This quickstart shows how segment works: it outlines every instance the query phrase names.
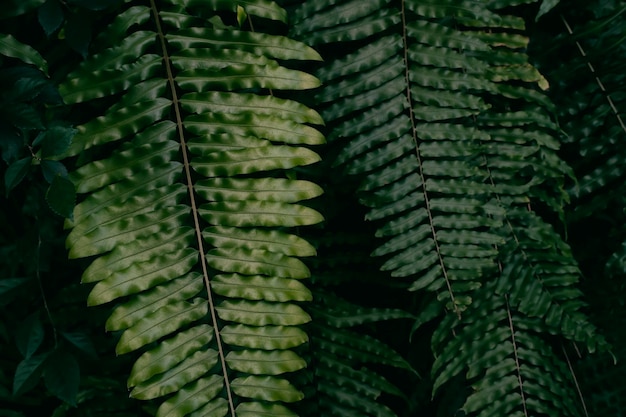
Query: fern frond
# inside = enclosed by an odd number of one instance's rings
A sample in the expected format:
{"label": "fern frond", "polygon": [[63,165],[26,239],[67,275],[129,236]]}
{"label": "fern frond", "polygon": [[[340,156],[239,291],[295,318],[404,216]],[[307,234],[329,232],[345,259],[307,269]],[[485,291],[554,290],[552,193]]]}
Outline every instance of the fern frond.
{"label": "fern frond", "polygon": [[[329,192],[322,197],[322,205],[334,208],[324,212],[326,220],[323,227],[310,231],[317,232],[312,239],[319,253],[311,261],[312,269],[313,301],[305,307],[311,316],[309,362],[305,391],[307,397],[302,405],[304,415],[392,416],[403,415],[403,410],[411,407],[405,382],[414,380],[416,373],[410,363],[401,355],[406,335],[401,331],[389,330],[408,326],[413,315],[405,310],[398,301],[398,291],[380,283],[381,274],[374,259],[369,256],[374,243],[364,230],[361,218],[354,213],[359,207],[353,196],[343,193],[355,185],[333,175],[332,170],[317,171],[317,180],[324,183],[340,180],[341,186],[328,186]],[[392,300],[393,308],[385,307],[387,299]]]}
{"label": "fern frond", "polygon": [[[568,368],[541,335],[542,324],[541,320],[530,318],[509,306],[506,295],[493,295],[493,289],[485,286],[485,296],[492,299],[483,301],[476,295],[476,302],[471,305],[468,310],[476,309],[476,315],[484,319],[478,322],[465,322],[449,317],[433,336],[434,349],[441,352],[433,367],[436,377],[434,384],[435,393],[443,382],[450,380],[452,376],[463,374],[472,389],[463,406],[463,412],[470,414],[477,413],[482,416],[527,416],[536,414],[547,415],[579,416],[581,407],[576,398],[570,394],[573,384]],[[452,338],[452,330],[456,336]]]}
{"label": "fern frond", "polygon": [[[559,24],[561,29],[551,53],[558,53],[569,58],[551,63],[540,57],[545,62],[547,75],[552,79],[558,80],[553,96],[570,99],[557,102],[563,126],[569,137],[568,141],[572,151],[577,153],[580,157],[571,159],[579,182],[568,189],[576,208],[571,214],[572,222],[609,209],[618,196],[622,195],[624,172],[619,161],[623,159],[624,146],[618,146],[626,134],[626,125],[624,120],[623,75],[619,61],[602,59],[609,53],[619,57],[623,53],[624,21],[624,2],[617,2],[606,9],[585,5],[577,10],[589,10],[585,12],[570,13],[566,10],[562,10]],[[595,16],[588,20],[589,13]]]}
{"label": "fern frond", "polygon": [[90,305],[118,302],[107,322],[107,329],[121,331],[116,353],[141,352],[127,382],[133,398],[162,400],[157,416],[212,415],[295,415],[282,404],[301,401],[303,394],[288,377],[308,366],[296,349],[309,339],[301,327],[311,319],[298,303],[311,301],[311,294],[301,280],[310,276],[308,268],[298,257],[315,255],[315,249],[305,240],[287,231],[289,227],[314,224],[323,220],[319,212],[297,203],[321,195],[321,188],[309,181],[283,178],[291,169],[317,162],[320,157],[302,145],[324,143],[324,137],[308,124],[321,124],[320,115],[296,102],[274,97],[267,89],[304,90],[319,85],[313,76],[283,66],[278,60],[319,60],[315,51],[286,37],[249,32],[217,24],[221,11],[260,18],[285,21],[285,12],[273,3],[259,0],[239,5],[226,1],[198,2],[189,0],[150,7],[127,5],[97,39],[97,52],[80,65],[60,88],[66,101],[78,108],[88,101],[97,104],[108,98],[115,103],[99,117],[80,126],[68,156],[79,155],[86,162],[71,174],[79,192],[87,195],[76,209],[67,243],[72,258],[96,257],[84,273],[83,282],[96,283],[87,299]]}
{"label": "fern frond", "polygon": [[[322,114],[330,129],[329,140],[343,145],[334,163],[339,172],[356,175],[361,182],[361,201],[369,210],[365,218],[378,224],[377,236],[385,239],[371,255],[383,257],[382,269],[403,280],[406,289],[420,293],[425,310],[418,312],[416,324],[436,320],[438,332],[451,336],[453,331],[450,321],[483,323],[477,309],[501,308],[504,295],[510,295],[512,308],[541,327],[531,343],[546,343],[549,334],[587,343],[589,350],[607,346],[582,311],[581,293],[576,287],[581,274],[568,247],[546,222],[527,209],[531,207],[564,218],[565,182],[574,173],[559,157],[559,128],[553,119],[555,107],[543,92],[550,86],[541,73],[529,62],[524,20],[508,7],[524,2],[493,2],[492,7],[477,1],[409,1],[387,2],[384,11],[351,13],[357,2],[341,2],[345,13],[323,18],[326,6],[316,3],[299,8],[298,23],[315,27],[315,34],[305,34],[319,44],[327,63],[318,73],[324,84],[319,96]],[[438,362],[433,370],[436,387],[453,379],[473,358],[488,357],[490,346],[471,341],[485,329],[475,329],[455,338],[455,347],[467,343],[467,356],[458,355],[444,344],[432,343]],[[524,409],[513,396],[502,398],[503,413],[490,409],[491,403],[472,397],[467,413],[502,415]],[[399,16],[376,34],[352,29],[367,27],[375,15]],[[485,389],[496,381],[476,370],[472,377]],[[533,399],[526,404],[529,414],[545,412],[546,405]],[[574,390],[555,394],[566,396],[570,405],[576,398]],[[332,42],[343,49],[341,55],[322,42]],[[567,368],[555,358],[560,373],[567,374]],[[453,367],[443,367],[439,362],[454,362]],[[499,332],[511,334],[508,325]],[[535,388],[546,382],[536,379]],[[497,290],[493,297],[482,295]],[[542,354],[533,352],[528,360]]]}
{"label": "fern frond", "polygon": [[[621,310],[624,288],[621,283],[623,275],[622,245],[626,236],[624,228],[623,168],[625,129],[624,125],[623,50],[625,2],[620,1],[600,6],[598,2],[576,3],[574,9],[567,7],[557,7],[552,14],[554,26],[545,22],[539,26],[540,34],[547,34],[555,40],[545,54],[535,47],[535,56],[553,87],[550,93],[556,103],[562,127],[567,136],[563,155],[573,167],[578,182],[569,186],[567,190],[573,201],[566,215],[574,252],[587,278],[584,289],[596,322],[614,347],[610,353],[593,357],[575,358],[574,368],[580,381],[590,414],[620,414],[625,406],[619,399],[623,391],[623,385],[617,375],[623,371],[623,334],[614,330],[623,317]],[[560,60],[554,61],[546,54],[562,56]],[[607,61],[606,56],[615,57]],[[591,250],[598,251],[593,256]]]}
{"label": "fern frond", "polygon": [[[445,26],[423,20],[407,20],[407,11],[390,7],[388,12],[396,15],[395,29],[386,36],[378,36],[357,52],[332,62],[317,73],[326,85],[319,95],[320,102],[329,103],[321,112],[327,121],[339,121],[329,135],[329,140],[342,139],[347,143],[337,158],[337,164],[345,167],[346,172],[365,175],[363,202],[372,208],[367,217],[372,220],[386,220],[378,234],[390,240],[373,253],[388,259],[382,268],[399,277],[412,277],[414,289],[429,287],[433,291],[448,291],[451,309],[460,312],[469,300],[461,295],[468,288],[460,282],[458,298],[455,281],[471,269],[476,277],[495,268],[493,244],[500,243],[500,238],[486,234],[480,239],[480,228],[492,220],[485,217],[478,223],[464,219],[444,204],[453,195],[472,193],[476,195],[474,213],[482,212],[481,205],[486,201],[488,189],[483,183],[485,175],[472,159],[481,145],[459,139],[427,141],[420,136],[420,122],[447,121],[446,126],[458,127],[454,120],[476,114],[486,106],[480,97],[459,92],[490,89],[489,84],[482,78],[468,72],[456,72],[405,61],[426,54],[439,57],[433,64],[445,65],[451,61],[464,70],[483,67],[453,50],[466,44],[473,49],[488,48],[482,42],[458,35]],[[428,14],[437,6],[416,5],[414,12]],[[483,251],[466,245],[475,238],[483,241]],[[337,32],[332,19],[326,19],[329,34]],[[362,23],[361,17],[355,17],[354,26]],[[325,32],[318,27],[316,33],[321,37]],[[440,13],[446,13],[446,6],[441,6]],[[401,21],[407,21],[406,26],[397,26]],[[437,205],[438,211],[431,209],[431,204]]]}
{"label": "fern frond", "polygon": [[[378,322],[391,318],[407,317],[405,313],[360,308],[341,299],[345,311],[327,311],[322,301],[312,312],[314,323],[310,330],[311,346],[315,348],[312,359],[314,370],[311,376],[315,393],[316,403],[311,411],[327,413],[333,415],[395,416],[394,412],[380,400],[382,394],[404,398],[404,393],[396,386],[374,370],[382,365],[411,372],[413,368],[401,356],[383,342],[356,329],[349,329],[359,323]],[[326,295],[320,294],[322,300]],[[336,297],[331,298],[337,302]]]}

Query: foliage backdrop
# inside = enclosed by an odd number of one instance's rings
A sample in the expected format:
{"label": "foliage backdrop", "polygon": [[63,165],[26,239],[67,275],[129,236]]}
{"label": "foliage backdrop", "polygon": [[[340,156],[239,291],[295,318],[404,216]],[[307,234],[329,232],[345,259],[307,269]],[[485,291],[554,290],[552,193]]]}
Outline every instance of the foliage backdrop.
{"label": "foliage backdrop", "polygon": [[624,411],[623,277],[625,272],[624,185],[624,1],[577,2],[496,0],[240,1],[185,1],[14,0],[3,9],[0,42],[0,140],[2,155],[0,320],[0,415],[12,416],[225,416],[352,415],[356,416],[463,415],[621,415]]}

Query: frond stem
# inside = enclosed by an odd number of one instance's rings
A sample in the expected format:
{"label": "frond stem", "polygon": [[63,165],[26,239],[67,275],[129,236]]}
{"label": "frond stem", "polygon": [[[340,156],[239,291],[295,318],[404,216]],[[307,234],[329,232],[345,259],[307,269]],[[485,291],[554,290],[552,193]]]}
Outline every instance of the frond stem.
{"label": "frond stem", "polygon": [[523,387],[523,382],[521,374],[521,368],[517,348],[515,337],[515,333],[513,323],[512,316],[510,308],[508,295],[505,295],[507,315],[511,332],[511,338],[512,340],[514,357],[516,365],[518,380],[524,415],[528,417],[528,413],[526,403],[525,395]]}
{"label": "frond stem", "polygon": [[[586,61],[587,65],[595,79],[600,89],[604,94],[613,112],[617,119],[619,124],[624,132],[626,132],[626,126],[613,101],[611,97],[595,70],[592,64],[589,60],[585,51],[579,41],[575,39],[575,43],[581,55]],[[573,36],[573,31],[569,24],[563,15],[559,15],[566,28],[570,36]]]}
{"label": "frond stem", "polygon": [[402,30],[403,42],[403,57],[405,65],[405,70],[406,94],[409,110],[409,116],[411,123],[411,128],[413,140],[415,145],[417,162],[418,162],[420,178],[422,183],[422,190],[425,201],[425,206],[435,247],[443,274],[454,310],[458,318],[461,319],[461,313],[457,305],[448,275],[446,266],[442,256],[433,219],[428,192],[426,188],[426,180],[423,168],[423,164],[419,149],[416,122],[412,104],[413,103],[410,85],[408,50],[408,43],[405,1],[402,0],[401,5]]}
{"label": "frond stem", "polygon": [[234,403],[223,346],[216,313],[208,270],[196,201],[195,200],[193,184],[189,159],[186,143],[183,122],[171,64],[165,40],[165,36],[162,28],[158,11],[154,0],[150,0],[151,8],[154,16],[158,34],[163,54],[163,59],[165,64],[169,87],[171,92],[182,156],[184,169],[189,195],[191,207],[191,212],[193,219],[203,277],[207,292],[207,296],[219,355],[221,364],[230,412],[232,417],[236,416]]}
{"label": "frond stem", "polygon": [[564,346],[562,345],[562,349],[564,354],[571,374],[577,391],[579,397],[586,417],[589,417],[589,415],[583,395],[578,382],[572,365],[566,350]]}

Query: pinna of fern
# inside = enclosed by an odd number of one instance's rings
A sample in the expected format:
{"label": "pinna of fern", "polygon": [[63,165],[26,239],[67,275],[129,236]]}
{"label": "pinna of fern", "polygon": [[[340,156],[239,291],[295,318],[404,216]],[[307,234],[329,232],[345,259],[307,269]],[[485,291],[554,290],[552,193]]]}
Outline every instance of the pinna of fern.
{"label": "pinna of fern", "polygon": [[[133,398],[160,401],[156,416],[294,415],[287,405],[302,400],[303,392],[292,383],[292,377],[307,366],[298,349],[309,340],[302,326],[311,319],[300,304],[311,300],[311,291],[301,282],[311,274],[300,258],[315,255],[315,249],[305,240],[288,231],[290,227],[320,223],[321,214],[297,202],[319,196],[322,190],[312,182],[292,178],[292,169],[317,162],[320,157],[306,146],[324,143],[324,136],[311,126],[323,122],[316,112],[296,102],[275,96],[274,91],[311,89],[320,83],[313,76],[283,66],[280,61],[317,60],[321,57],[309,47],[285,37],[246,30],[245,20],[285,22],[284,10],[266,1],[248,1],[245,8],[230,2],[169,1],[127,2],[94,42],[94,52],[69,75],[60,90],[66,102],[78,109],[88,105],[101,110],[101,115],[78,126],[78,132],[67,156],[75,157],[77,168],[70,174],[82,199],[75,210],[67,242],[71,258],[93,258],[81,281],[94,285],[88,299],[89,305],[116,303],[105,327],[121,334],[116,353],[140,352],[127,381]],[[221,21],[225,15],[241,27],[228,26]]]}
{"label": "pinna of fern", "polygon": [[[443,341],[432,344],[437,361],[451,361],[456,353],[444,347],[451,343],[465,344],[469,356],[461,355],[454,373],[435,365],[433,375],[437,388],[471,365],[468,359],[486,354],[490,343],[499,343],[496,335],[486,334],[484,344],[471,344],[468,333],[457,333],[450,320],[466,323],[479,322],[484,308],[502,311],[504,299],[509,309],[541,325],[542,332],[535,335],[548,347],[552,335],[582,343],[591,351],[607,346],[583,312],[582,294],[576,286],[581,275],[571,251],[549,224],[531,210],[536,206],[563,219],[563,206],[568,197],[562,188],[573,171],[558,157],[559,129],[553,118],[555,108],[543,91],[549,86],[543,76],[529,63],[524,19],[514,15],[517,2],[484,2],[469,1],[373,1],[361,8],[361,2],[307,2],[295,10],[293,35],[318,45],[326,62],[316,74],[324,82],[316,100],[329,129],[328,141],[344,144],[336,160],[337,173],[356,175],[361,181],[361,202],[370,209],[365,218],[378,224],[376,236],[383,239],[372,255],[383,257],[383,270],[432,301],[417,313],[416,329],[434,318]],[[519,395],[506,397],[508,410],[546,413],[545,404],[527,402],[522,381],[542,367],[561,367],[557,362],[533,363],[506,372],[516,378]],[[498,416],[501,409],[491,408],[488,397],[466,396],[468,413]],[[487,367],[475,369],[467,382],[483,379],[482,390],[492,382]],[[578,400],[574,390],[568,390],[569,405]],[[507,357],[514,357],[513,345],[508,345]],[[486,297],[484,292],[493,291],[493,297]]]}

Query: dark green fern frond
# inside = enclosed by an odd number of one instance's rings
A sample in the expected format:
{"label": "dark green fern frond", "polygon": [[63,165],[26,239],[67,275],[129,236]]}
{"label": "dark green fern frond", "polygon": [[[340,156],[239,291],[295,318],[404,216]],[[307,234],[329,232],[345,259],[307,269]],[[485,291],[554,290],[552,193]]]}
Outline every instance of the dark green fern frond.
{"label": "dark green fern frond", "polygon": [[310,309],[314,324],[310,326],[312,372],[311,379],[314,392],[315,403],[307,407],[309,415],[325,414],[340,416],[394,416],[398,415],[382,399],[383,394],[406,400],[404,392],[380,372],[384,367],[402,369],[408,376],[412,371],[411,365],[387,344],[368,334],[363,325],[371,323],[380,323],[389,319],[410,318],[411,314],[395,309],[380,309],[359,307],[331,294],[324,292],[315,292],[315,301]]}
{"label": "dark green fern frond", "polygon": [[[525,22],[518,17],[500,15],[474,2],[449,3],[408,2],[396,11],[403,23],[371,37],[352,54],[335,59],[318,72],[326,87],[317,95],[325,121],[333,124],[328,139],[344,141],[345,145],[335,161],[346,172],[364,177],[362,202],[371,209],[366,218],[382,223],[376,235],[388,240],[373,253],[386,258],[383,268],[395,276],[412,278],[411,290],[447,291],[453,310],[460,312],[464,303],[471,302],[468,294],[495,270],[496,247],[510,238],[510,233],[501,234],[506,217],[506,207],[526,205],[532,199],[541,200],[560,214],[566,196],[561,190],[569,168],[555,155],[560,143],[555,139],[556,126],[549,116],[554,107],[545,96],[530,86],[535,83],[545,89],[546,81],[529,62],[524,50],[528,41],[521,33]],[[346,39],[336,34],[349,27],[366,24],[367,17],[345,13],[323,19],[317,14],[306,20],[307,7],[322,7],[317,4],[303,7],[295,15],[305,23],[297,25],[299,31],[308,21],[325,41],[356,41],[368,35],[363,32]],[[447,17],[469,27],[464,30],[456,30],[437,20]],[[483,27],[500,27],[500,32],[486,32]],[[345,10],[356,10],[352,3],[345,2]]]}
{"label": "dark green fern frond", "polygon": [[[311,293],[301,281],[311,274],[299,257],[315,255],[315,250],[307,241],[288,232],[289,228],[321,222],[321,214],[298,203],[321,195],[321,188],[308,181],[285,178],[293,168],[318,162],[319,156],[302,145],[323,144],[324,136],[308,124],[321,124],[320,115],[300,104],[273,96],[272,90],[304,90],[320,84],[313,76],[281,65],[282,60],[318,60],[320,55],[302,44],[284,37],[239,29],[222,24],[220,16],[230,13],[248,27],[268,19],[285,21],[285,12],[273,3],[254,0],[238,6],[230,2],[170,1],[159,5],[153,1],[150,6],[127,4],[96,41],[96,50],[60,87],[65,100],[79,110],[84,102],[102,110],[102,116],[80,125],[68,156],[81,155],[78,168],[71,175],[84,200],[77,206],[67,243],[72,258],[96,257],[83,275],[83,282],[96,283],[89,296],[89,305],[117,302],[106,329],[121,332],[116,353],[141,352],[127,381],[133,398],[162,400],[157,416],[212,415],[294,415],[283,404],[301,401],[303,394],[288,378],[308,365],[296,350],[309,339],[302,326],[311,319],[299,304],[311,300]],[[102,106],[106,99],[116,103],[108,108]]]}
{"label": "dark green fern frond", "polygon": [[[349,173],[367,177],[361,188],[363,203],[372,208],[366,218],[385,222],[377,234],[388,241],[373,253],[386,258],[383,269],[398,277],[412,277],[412,290],[427,287],[432,291],[448,293],[449,307],[459,313],[470,300],[464,294],[474,286],[469,282],[490,270],[495,271],[493,244],[501,243],[500,237],[484,232],[495,221],[486,215],[469,216],[465,213],[486,213],[482,205],[488,201],[488,188],[484,182],[486,174],[475,162],[480,143],[462,140],[472,135],[472,129],[458,123],[460,118],[478,114],[486,106],[481,98],[463,92],[489,89],[489,84],[470,70],[473,62],[453,50],[466,44],[473,49],[488,48],[485,44],[455,35],[448,27],[424,20],[407,19],[411,12],[390,6],[374,13],[389,15],[389,32],[380,31],[354,53],[333,61],[317,73],[326,86],[318,96],[324,119],[333,123],[328,139],[345,141],[346,145],[335,161]],[[332,41],[358,40],[370,34],[366,31],[353,33],[351,27],[368,27],[370,16],[358,16],[344,26],[342,20],[348,18],[348,13],[326,18],[327,28],[316,27],[317,40]],[[447,122],[437,129],[446,136],[426,139],[430,125],[425,122]],[[464,212],[450,202],[456,197],[468,194],[475,198],[465,200]],[[415,4],[416,11],[428,14],[438,7]],[[433,55],[430,66],[417,64],[420,55]],[[467,73],[436,67],[454,62]],[[347,1],[344,8],[351,10],[358,6]],[[305,18],[297,27],[307,27]],[[416,59],[416,64],[408,63],[404,59]],[[323,20],[316,15],[310,21]],[[305,5],[300,13],[308,13]],[[478,72],[485,69],[478,64]]]}
{"label": "dark green fern frond", "polygon": [[[324,227],[314,231],[322,233],[311,239],[318,249],[317,257],[311,260],[313,301],[305,306],[313,320],[309,327],[310,345],[307,378],[306,398],[302,404],[302,415],[373,416],[389,416],[404,415],[409,407],[407,381],[415,380],[412,365],[393,348],[404,348],[406,337],[401,331],[390,332],[391,328],[408,328],[413,315],[402,309],[397,297],[399,291],[381,284],[381,275],[376,260],[369,256],[374,243],[363,228],[361,216],[355,216],[355,210],[361,211],[353,196],[343,193],[353,185],[332,175],[332,170],[320,170],[316,179],[322,183],[340,180],[341,186],[327,186],[330,191],[321,198],[331,210],[326,210]],[[393,304],[394,308],[380,307]]]}
{"label": "dark green fern frond", "polygon": [[433,384],[436,392],[444,381],[448,381],[454,376],[462,374],[472,388],[462,408],[467,415],[493,416],[518,416],[539,415],[580,416],[582,407],[574,393],[574,382],[566,364],[544,337],[546,329],[540,319],[531,318],[517,311],[507,303],[508,295],[494,295],[494,289],[486,286],[483,294],[488,299],[480,299],[478,295],[468,310],[476,317],[483,317],[480,321],[468,322],[449,316],[433,337],[433,349],[442,353],[436,360],[433,369],[437,378]]}
{"label": "dark green fern frond", "polygon": [[586,304],[583,300],[583,295],[578,285],[581,276],[581,272],[568,246],[561,239],[552,228],[531,212],[523,209],[508,212],[507,218],[511,225],[512,239],[500,250],[502,258],[503,270],[498,280],[496,292],[501,295],[509,294],[511,306],[527,316],[544,318],[546,327],[549,333],[563,336],[571,340],[585,344],[590,352],[607,349],[606,340],[598,335],[596,327],[591,324],[587,315],[583,313]]}
{"label": "dark green fern frond", "polygon": [[[331,14],[322,3],[303,5],[296,14],[297,34],[318,43],[327,63],[317,73],[324,85],[317,96],[321,112],[329,129],[328,139],[342,146],[335,160],[337,172],[354,175],[361,180],[360,201],[369,208],[365,218],[378,224],[376,236],[384,240],[372,255],[382,257],[382,269],[403,281],[407,290],[419,292],[424,310],[416,312],[420,324],[435,320],[439,332],[450,333],[449,320],[480,322],[479,308],[498,308],[488,304],[509,294],[512,308],[541,324],[541,331],[532,337],[544,343],[553,335],[583,342],[592,350],[605,344],[582,311],[581,291],[576,288],[580,273],[568,247],[543,219],[528,209],[562,219],[568,196],[564,189],[567,178],[573,176],[571,169],[558,157],[560,130],[554,119],[555,107],[543,91],[550,85],[529,61],[525,19],[511,14],[517,10],[508,2],[495,2],[491,8],[481,2],[469,1],[390,1],[375,10],[358,9],[355,2],[341,2],[340,13]],[[455,358],[453,352],[434,342],[433,353],[443,361],[457,360],[458,367],[468,366],[467,357]],[[457,344],[468,343],[468,354],[478,357],[488,354],[486,345],[470,344],[469,333],[453,338]],[[439,386],[459,374],[436,366],[432,373]],[[529,403],[529,413],[544,413],[544,405]],[[490,413],[487,400],[469,411]],[[483,285],[498,293],[483,300]],[[512,410],[519,406],[511,397],[503,401]],[[481,296],[481,305],[472,308],[476,294]],[[567,402],[576,397],[574,390],[567,390]],[[487,378],[483,383],[491,385],[495,381]],[[379,31],[371,31],[375,21]]]}
{"label": "dark green fern frond", "polygon": [[573,251],[585,275],[584,288],[595,320],[613,346],[612,355],[606,354],[586,358],[572,357],[590,415],[599,414],[621,415],[624,411],[622,375],[624,371],[623,331],[617,330],[624,319],[622,312],[624,293],[623,243],[626,238],[624,207],[624,166],[626,130],[624,122],[624,47],[626,3],[622,1],[594,2],[576,2],[555,9],[538,28],[540,34],[555,39],[543,53],[537,44],[533,51],[553,87],[550,93],[557,105],[560,123],[568,139],[562,155],[573,167],[578,182],[568,188],[573,203],[567,213],[568,229],[572,238]]}
{"label": "dark green fern frond", "polygon": [[583,7],[571,8],[558,8],[554,17],[560,33],[556,36],[557,40],[548,52],[565,58],[557,61],[539,57],[546,68],[546,75],[553,80],[554,87],[553,96],[557,102],[563,128],[568,135],[569,148],[578,155],[570,158],[579,182],[568,190],[574,200],[575,209],[571,216],[574,221],[607,210],[623,195],[624,171],[621,162],[624,158],[624,148],[621,144],[626,136],[626,128],[623,109],[625,105],[623,63],[621,59],[605,59],[606,56],[622,57],[624,53],[624,27],[626,4],[619,1],[605,7],[595,3],[585,3]]}

